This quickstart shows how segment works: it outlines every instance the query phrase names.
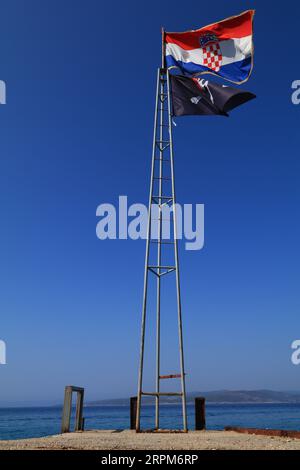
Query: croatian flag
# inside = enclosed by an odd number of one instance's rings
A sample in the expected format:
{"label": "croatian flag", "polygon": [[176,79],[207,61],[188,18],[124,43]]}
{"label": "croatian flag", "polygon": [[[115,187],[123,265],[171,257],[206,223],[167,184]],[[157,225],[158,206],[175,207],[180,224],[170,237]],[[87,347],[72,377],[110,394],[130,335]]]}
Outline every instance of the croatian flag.
{"label": "croatian flag", "polygon": [[240,84],[248,80],[252,70],[253,64],[253,22],[254,10],[249,10],[241,14],[210,25],[197,30],[175,33],[164,33],[166,67],[171,68],[180,68],[180,72],[186,75],[193,76],[208,73],[217,75],[233,83]]}

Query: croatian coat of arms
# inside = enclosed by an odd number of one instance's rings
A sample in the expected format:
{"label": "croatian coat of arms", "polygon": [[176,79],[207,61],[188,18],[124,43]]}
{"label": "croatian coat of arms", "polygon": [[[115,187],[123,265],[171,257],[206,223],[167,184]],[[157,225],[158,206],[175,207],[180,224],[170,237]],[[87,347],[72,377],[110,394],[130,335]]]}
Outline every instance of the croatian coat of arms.
{"label": "croatian coat of arms", "polygon": [[219,71],[222,65],[222,54],[218,38],[214,33],[204,33],[199,39],[200,45],[202,49],[203,53],[203,65],[215,72]]}

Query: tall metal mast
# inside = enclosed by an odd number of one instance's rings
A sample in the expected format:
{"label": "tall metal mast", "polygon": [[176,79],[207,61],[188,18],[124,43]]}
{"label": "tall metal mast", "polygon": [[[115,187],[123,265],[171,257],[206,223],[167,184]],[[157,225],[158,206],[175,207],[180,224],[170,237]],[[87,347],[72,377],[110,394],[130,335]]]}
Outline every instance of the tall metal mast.
{"label": "tall metal mast", "polygon": [[[144,287],[141,332],[140,357],[138,384],[136,431],[140,431],[141,411],[142,396],[155,396],[155,430],[160,430],[160,396],[177,396],[181,398],[182,405],[183,431],[187,431],[185,378],[182,325],[179,267],[177,239],[177,229],[176,206],[172,126],[169,71],[164,68],[164,52],[162,58],[162,68],[158,69],[157,79],[155,113],[151,173],[148,215],[148,222],[144,277]],[[163,276],[170,274],[174,272],[176,285],[177,299],[178,328],[180,372],[167,375],[161,375],[160,366],[160,356],[161,336],[160,332],[161,318],[161,292],[163,285]],[[155,392],[147,392],[143,390],[143,378],[146,322],[148,289],[148,273],[157,277],[156,284],[156,365]],[[172,209],[173,219],[173,226],[172,239],[166,240],[162,237],[163,219],[163,209],[166,205]],[[181,387],[180,392],[160,392],[160,382],[165,379],[180,379]],[[171,266],[163,263],[163,255],[167,245],[172,245],[174,250],[174,261]],[[158,213],[157,236],[153,239],[152,229],[154,218]],[[152,246],[157,245],[155,259],[152,263],[154,256]],[[164,36],[162,42],[164,45]]]}

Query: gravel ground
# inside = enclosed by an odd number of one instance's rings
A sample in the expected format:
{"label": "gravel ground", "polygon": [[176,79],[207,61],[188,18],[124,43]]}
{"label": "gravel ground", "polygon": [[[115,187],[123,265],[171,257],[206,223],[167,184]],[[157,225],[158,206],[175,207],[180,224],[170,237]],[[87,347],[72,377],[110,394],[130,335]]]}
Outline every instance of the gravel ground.
{"label": "gravel ground", "polygon": [[187,434],[179,433],[143,433],[137,434],[133,431],[128,430],[120,431],[89,431],[39,438],[9,441],[0,441],[0,450],[28,450],[32,449],[47,450],[90,450],[187,450],[300,450],[300,440],[296,439],[276,437],[260,436],[239,434],[231,431],[191,431]]}

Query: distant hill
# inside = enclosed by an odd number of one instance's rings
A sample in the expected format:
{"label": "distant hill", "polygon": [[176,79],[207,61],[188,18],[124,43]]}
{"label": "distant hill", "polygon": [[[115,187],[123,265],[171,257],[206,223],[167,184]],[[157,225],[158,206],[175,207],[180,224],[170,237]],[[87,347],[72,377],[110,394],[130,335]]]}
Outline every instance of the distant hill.
{"label": "distant hill", "polygon": [[[300,403],[300,392],[286,392],[267,390],[239,390],[235,391],[227,390],[219,390],[221,391],[197,392],[192,392],[187,394],[187,403],[191,403],[194,402],[194,398],[201,396],[205,397],[207,402],[214,403],[226,403],[230,404],[245,403],[253,403],[251,404],[260,403]],[[90,405],[128,405],[129,398],[121,398],[120,399],[100,400],[87,403]],[[179,401],[177,397],[162,397],[160,402],[167,404],[177,403]],[[149,397],[143,398],[144,403],[153,403],[153,398]]]}

